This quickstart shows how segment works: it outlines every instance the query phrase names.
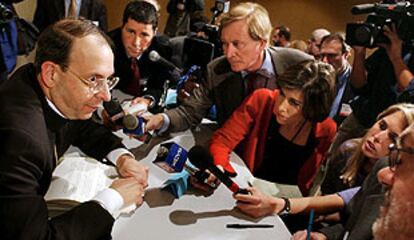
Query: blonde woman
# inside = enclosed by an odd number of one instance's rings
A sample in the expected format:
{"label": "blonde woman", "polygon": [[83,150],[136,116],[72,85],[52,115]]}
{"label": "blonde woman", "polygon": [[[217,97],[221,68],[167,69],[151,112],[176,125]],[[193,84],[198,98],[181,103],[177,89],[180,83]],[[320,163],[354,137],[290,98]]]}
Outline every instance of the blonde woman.
{"label": "blonde woman", "polygon": [[397,104],[390,107],[377,116],[377,121],[362,138],[352,139],[343,143],[335,153],[328,166],[327,175],[321,187],[322,194],[329,194],[338,192],[348,188],[360,185],[371,170],[376,161],[380,158],[385,156],[388,152],[388,145],[397,137],[399,130],[404,128],[413,122],[414,109],[412,104]]}

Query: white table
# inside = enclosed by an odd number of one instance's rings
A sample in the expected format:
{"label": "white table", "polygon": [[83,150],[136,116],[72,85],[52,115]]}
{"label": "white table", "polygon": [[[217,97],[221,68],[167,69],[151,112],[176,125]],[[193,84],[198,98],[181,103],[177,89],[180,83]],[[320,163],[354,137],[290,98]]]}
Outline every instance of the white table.
{"label": "white table", "polygon": [[[145,203],[130,216],[117,218],[112,233],[114,240],[133,240],[137,239],[154,240],[168,239],[173,240],[194,239],[192,240],[211,239],[217,240],[224,239],[253,239],[257,240],[264,239],[290,239],[291,235],[282,221],[277,215],[260,219],[253,219],[234,209],[235,201],[232,197],[232,193],[222,184],[211,196],[204,196],[189,192],[177,200],[169,193],[159,189],[162,185],[171,175],[152,163],[155,157],[158,146],[150,147],[141,146],[132,151],[137,155],[148,155],[140,160],[150,168],[149,185],[145,198]],[[231,157],[232,164],[239,175],[234,180],[242,187],[246,187],[247,181],[251,176],[251,174],[241,159],[233,153]],[[174,141],[188,150],[195,144],[194,135],[190,130],[177,135],[168,141]],[[225,226],[230,223],[249,223],[272,224],[275,228],[245,229],[230,229]],[[127,145],[138,146],[135,141],[129,141]],[[199,134],[205,137],[206,133]]]}

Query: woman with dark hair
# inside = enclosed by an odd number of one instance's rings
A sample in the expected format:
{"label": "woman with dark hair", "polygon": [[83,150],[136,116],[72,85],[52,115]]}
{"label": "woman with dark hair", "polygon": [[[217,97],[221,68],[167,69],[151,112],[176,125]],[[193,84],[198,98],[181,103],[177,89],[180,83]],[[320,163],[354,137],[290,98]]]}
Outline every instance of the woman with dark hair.
{"label": "woman with dark hair", "polygon": [[[280,214],[288,206],[289,210],[289,214],[301,214],[308,213],[311,209],[315,209],[315,214],[328,214],[336,212],[344,208],[356,193],[367,175],[371,172],[376,162],[389,154],[389,148],[390,144],[394,143],[399,134],[414,122],[414,104],[401,103],[391,106],[385,110],[377,117],[377,121],[368,131],[363,138],[350,140],[342,144],[335,154],[334,162],[328,168],[327,177],[322,185],[322,192],[328,195],[300,198],[279,198],[266,195],[254,188],[249,188],[251,195],[244,195],[238,194],[234,197],[239,201],[237,207],[245,213],[254,217],[260,217],[273,214]],[[297,223],[299,218],[294,218]]]}
{"label": "woman with dark hair", "polygon": [[278,77],[279,90],[259,89],[246,99],[221,128],[216,131],[211,139],[210,151],[214,158],[215,164],[223,167],[224,171],[231,175],[236,175],[228,159],[230,154],[234,149],[246,163],[254,176],[273,182],[298,185],[303,195],[307,195],[313,179],[334,137],[336,130],[336,125],[333,120],[327,118],[334,98],[335,82],[335,75],[334,70],[330,65],[317,61],[312,60],[290,67],[283,75]]}

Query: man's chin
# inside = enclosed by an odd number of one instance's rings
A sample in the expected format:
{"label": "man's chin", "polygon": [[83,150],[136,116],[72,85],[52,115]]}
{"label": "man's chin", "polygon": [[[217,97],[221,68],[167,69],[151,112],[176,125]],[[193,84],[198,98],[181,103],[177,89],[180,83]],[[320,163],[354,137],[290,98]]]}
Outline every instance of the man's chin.
{"label": "man's chin", "polygon": [[140,56],[141,54],[142,56],[142,52],[130,52],[129,50],[128,55],[128,56],[132,58],[136,58]]}
{"label": "man's chin", "polygon": [[232,64],[231,67],[232,71],[235,72],[240,72],[244,70],[243,66],[240,64]]}
{"label": "man's chin", "polygon": [[91,118],[93,114],[93,112],[89,113],[85,113],[81,115],[78,116],[78,119],[81,120],[87,120]]}

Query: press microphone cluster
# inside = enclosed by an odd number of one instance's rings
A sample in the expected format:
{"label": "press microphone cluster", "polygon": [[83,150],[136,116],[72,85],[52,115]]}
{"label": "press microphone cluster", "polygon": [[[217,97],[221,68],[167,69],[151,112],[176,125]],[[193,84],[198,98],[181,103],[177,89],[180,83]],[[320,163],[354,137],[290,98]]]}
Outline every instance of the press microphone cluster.
{"label": "press microphone cluster", "polygon": [[[205,170],[201,170],[195,167],[190,163],[192,155],[191,154],[192,151],[191,148],[189,152],[178,144],[173,142],[161,144],[157,151],[157,157],[153,162],[164,170],[169,173],[176,173],[185,170],[193,176],[199,181],[207,184],[207,179],[209,175]],[[214,188],[216,187],[216,184],[210,183],[209,185]]]}
{"label": "press microphone cluster", "polygon": [[[143,104],[139,104],[131,105],[130,101],[122,105],[115,99],[111,99],[111,101],[103,103],[104,108],[108,114],[111,121],[117,125],[123,127],[123,132],[127,134],[134,135],[139,137],[149,134],[145,132],[145,120],[141,117],[135,115],[139,112],[144,112],[147,110],[147,106]],[[146,138],[145,141],[150,140]]]}

